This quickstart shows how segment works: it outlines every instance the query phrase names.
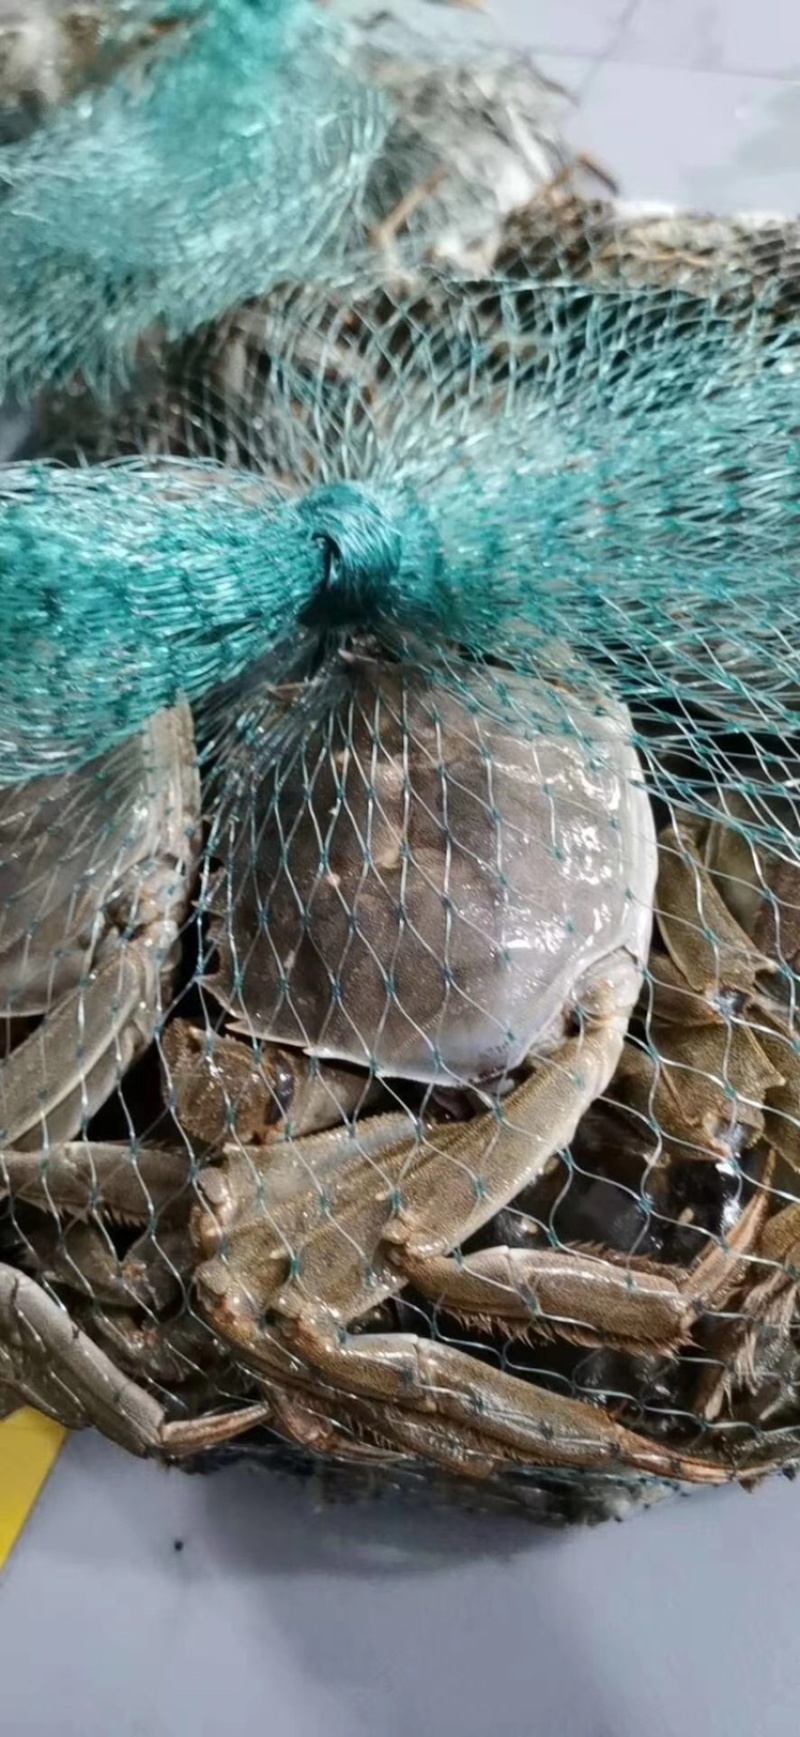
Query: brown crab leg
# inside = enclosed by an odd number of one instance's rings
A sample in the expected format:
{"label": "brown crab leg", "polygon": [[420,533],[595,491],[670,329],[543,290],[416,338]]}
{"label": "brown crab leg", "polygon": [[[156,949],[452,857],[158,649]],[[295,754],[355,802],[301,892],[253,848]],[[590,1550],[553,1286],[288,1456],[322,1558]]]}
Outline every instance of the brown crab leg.
{"label": "brown crab leg", "polygon": [[153,1037],[158,1006],[157,955],[145,942],[124,945],[99,967],[88,982],[64,997],[35,1031],[7,1056],[0,1067],[0,1143],[27,1150],[75,1137],[90,1106],[107,1101],[132,1062],[143,1052]]}
{"label": "brown crab leg", "polygon": [[285,1330],[288,1341],[313,1368],[344,1391],[441,1418],[479,1432],[487,1444],[496,1444],[533,1465],[581,1469],[625,1468],[656,1477],[714,1484],[726,1481],[729,1474],[721,1465],[668,1450],[620,1426],[589,1404],[544,1390],[528,1382],[488,1366],[453,1348],[403,1333],[344,1337],[320,1315],[313,1319],[301,1310]]}
{"label": "brown crab leg", "polygon": [[656,897],[656,911],[666,947],[688,986],[699,996],[717,995],[721,989],[751,996],[756,992],[758,975],[775,972],[775,963],[759,951],[733,915],[701,860],[696,833],[688,820],[680,820],[664,830],[659,837],[659,870]]}
{"label": "brown crab leg", "polygon": [[490,1477],[499,1467],[498,1447],[483,1441],[478,1432],[447,1427],[443,1420],[432,1421],[397,1407],[342,1394],[324,1386],[284,1385],[270,1372],[268,1389],[273,1408],[271,1427],[309,1453],[367,1465],[390,1465],[416,1458],[432,1461],[455,1473],[477,1477]]}
{"label": "brown crab leg", "polygon": [[114,1143],[80,1141],[58,1144],[36,1152],[0,1148],[0,1198],[7,1194],[14,1201],[34,1206],[59,1218],[66,1212],[78,1217],[104,1213],[122,1222],[135,1225],[158,1220],[159,1226],[185,1221],[194,1166],[184,1147],[143,1146],[137,1149]]}
{"label": "brown crab leg", "polygon": [[168,1322],[141,1321],[123,1309],[106,1309],[93,1304],[80,1317],[93,1341],[99,1340],[110,1348],[118,1364],[133,1377],[155,1381],[171,1389],[199,1376],[203,1377],[210,1392],[224,1392],[231,1365],[227,1351],[199,1318],[187,1312]]}
{"label": "brown crab leg", "polygon": [[632,959],[621,953],[615,962],[621,981],[615,988],[610,964],[608,982],[597,985],[592,1006],[578,1035],[566,1039],[499,1107],[466,1123],[432,1131],[429,1137],[433,1163],[425,1162],[425,1146],[412,1149],[398,1180],[397,1209],[384,1230],[384,1239],[416,1259],[449,1253],[486,1224],[493,1215],[539,1175],[550,1158],[570,1144],[583,1111],[608,1087],[624,1043],[627,1014],[633,995],[622,990],[639,977]]}
{"label": "brown crab leg", "polygon": [[301,1051],[255,1042],[244,1030],[240,1036],[206,1032],[184,1020],[174,1020],[166,1027],[161,1044],[165,1083],[173,1113],[185,1133],[207,1145],[220,1145],[234,1138],[243,1146],[282,1138],[289,1126],[295,1139],[323,1130],[365,1109],[376,1090],[360,1071],[320,1065]]}
{"label": "brown crab leg", "polygon": [[[769,1186],[775,1166],[771,1154],[765,1167],[762,1187],[748,1202],[725,1243],[714,1239],[690,1269],[670,1268],[632,1257],[612,1259],[581,1248],[544,1249],[490,1248],[470,1255],[416,1259],[401,1247],[395,1255],[405,1277],[422,1295],[460,1318],[490,1327],[500,1323],[582,1344],[610,1346],[633,1354],[674,1353],[687,1341],[699,1313],[723,1307],[745,1276],[747,1263],[769,1211]],[[800,1208],[795,1232],[800,1239]]]}
{"label": "brown crab leg", "polygon": [[139,1455],[160,1454],[177,1458],[229,1440],[266,1421],[270,1414],[269,1401],[196,1420],[170,1422],[158,1402],[145,1390],[125,1376],[97,1345],[75,1325],[70,1316],[31,1277],[0,1263],[0,1379],[30,1403],[71,1427],[93,1425],[121,1446]]}
{"label": "brown crab leg", "polygon": [[[198,1185],[207,1205],[193,1216],[197,1248],[209,1258],[196,1274],[204,1310],[222,1337],[233,1337],[270,1307],[280,1319],[284,1296],[293,1308],[295,1279],[280,1283],[293,1248],[302,1251],[302,1299],[330,1298],[344,1321],[354,1320],[404,1285],[399,1269],[405,1253],[417,1260],[450,1253],[538,1175],[552,1156],[569,1144],[583,1110],[606,1087],[624,1037],[624,1017],[614,1000],[611,1012],[567,1041],[497,1108],[467,1123],[414,1130],[407,1114],[372,1118],[359,1126],[247,1153],[226,1147],[224,1167],[203,1172]],[[248,1208],[253,1222],[237,1232],[229,1250],[230,1232]],[[374,1248],[376,1270],[353,1254]],[[318,1209],[323,1180],[326,1206]]]}
{"label": "brown crab leg", "polygon": [[181,1275],[192,1273],[193,1252],[187,1230],[159,1226],[157,1235],[147,1230],[121,1257],[101,1222],[78,1220],[61,1225],[49,1217],[38,1223],[28,1224],[21,1236],[27,1260],[41,1280],[67,1287],[99,1303],[126,1308],[137,1306],[157,1313],[178,1302],[183,1288]]}
{"label": "brown crab leg", "polygon": [[758,1041],[770,1062],[777,1071],[777,1083],[772,1085],[766,1097],[765,1108],[765,1128],[767,1136],[795,1171],[800,1172],[800,1053],[795,1032],[788,1025],[783,1029],[777,1019],[771,1020],[767,1017],[757,1028]]}
{"label": "brown crab leg", "polygon": [[633,1265],[616,1263],[577,1249],[521,1249],[499,1246],[461,1257],[414,1258],[401,1249],[397,1257],[405,1277],[421,1294],[461,1319],[558,1334],[559,1338],[582,1344],[604,1344],[635,1353],[671,1352],[687,1340],[695,1312],[676,1279],[663,1270],[636,1271]]}
{"label": "brown crab leg", "polygon": [[[769,979],[777,967],[746,932],[720,892],[703,858],[702,837],[696,824],[685,817],[661,834],[657,896],[659,923],[670,957],[657,962],[652,1010],[659,1061],[627,1044],[617,1081],[622,1098],[648,1106],[663,1135],[682,1139],[687,1156],[724,1157],[735,1129],[751,1142],[763,1134],[795,1170],[800,1170],[800,1055],[787,1014],[769,996]],[[711,858],[719,875],[726,863],[730,900],[743,914],[752,895],[758,908],[759,896],[751,847],[735,837]],[[740,1012],[726,1012],[726,999],[733,993]]]}
{"label": "brown crab leg", "polygon": [[[307,1402],[315,1412],[319,1404],[336,1429],[355,1423],[381,1445],[433,1461],[451,1472],[482,1479],[513,1465],[635,1472],[661,1479],[718,1484],[732,1476],[732,1468],[686,1454],[669,1452],[620,1426],[590,1404],[541,1389],[530,1382],[488,1368],[466,1354],[407,1334],[347,1335],[298,1307],[296,1318],[284,1322],[282,1342],[254,1322],[240,1321],[240,1348],[260,1370],[269,1394],[276,1376],[309,1394]],[[323,1433],[323,1451],[334,1451],[335,1436]],[[329,1392],[321,1395],[320,1375],[332,1383]],[[295,1352],[295,1367],[290,1372],[285,1358]]]}
{"label": "brown crab leg", "polygon": [[[346,1401],[338,1394],[327,1394],[322,1398],[312,1393],[303,1397],[303,1406],[319,1424],[319,1435],[312,1441],[294,1437],[312,1450],[351,1460],[357,1451],[360,1462],[369,1461],[387,1464],[427,1460],[458,1476],[489,1479],[509,1463],[509,1456],[475,1430],[449,1426],[444,1419],[432,1420],[397,1406],[385,1405],[348,1395]],[[293,1395],[293,1416],[297,1415],[299,1396]],[[270,1380],[270,1395],[275,1400],[275,1386]],[[335,1412],[335,1424],[330,1421]]]}
{"label": "brown crab leg", "polygon": [[[738,1386],[752,1393],[757,1391],[764,1367],[764,1345],[779,1331],[788,1340],[795,1311],[795,1300],[800,1277],[800,1202],[787,1206],[768,1221],[757,1238],[750,1266],[758,1268],[763,1264],[763,1275],[750,1283],[739,1300],[738,1309],[714,1347],[714,1358],[701,1375],[695,1394],[695,1404],[704,1417],[711,1421],[717,1418]],[[739,1265],[738,1274],[740,1283],[744,1275]]]}
{"label": "brown crab leg", "polygon": [[[255,1214],[252,1231],[227,1243],[225,1228],[240,1196],[229,1165],[202,1178],[210,1209],[195,1222],[199,1243],[212,1258],[196,1275],[204,1310],[221,1337],[240,1350],[255,1369],[282,1374],[275,1354],[296,1353],[308,1367],[289,1377],[310,1384],[321,1375],[331,1382],[346,1407],[350,1396],[418,1415],[451,1438],[454,1424],[480,1433],[485,1456],[586,1468],[622,1465],[654,1476],[720,1483],[729,1475],[726,1468],[646,1442],[591,1406],[487,1367],[462,1352],[405,1334],[349,1334],[342,1328],[402,1285],[402,1276],[387,1277],[387,1260],[381,1267],[380,1242],[392,1247],[393,1262],[446,1255],[538,1173],[552,1154],[568,1144],[583,1110],[606,1086],[623,1043],[633,961],[623,954],[617,962],[625,984],[615,986],[612,973],[597,989],[580,1035],[567,1040],[500,1108],[458,1127],[438,1128],[393,1142],[393,1128],[372,1162],[352,1162],[331,1176],[325,1212],[308,1212],[308,1197],[289,1176],[285,1218],[274,1196],[269,1234],[264,1217]],[[270,1174],[252,1166],[249,1190],[256,1208]],[[300,1171],[316,1142],[298,1142],[293,1161]],[[281,1283],[293,1245],[299,1249],[298,1270]]]}
{"label": "brown crab leg", "polygon": [[366,1464],[392,1464],[402,1457],[396,1448],[389,1449],[363,1439],[360,1433],[370,1422],[376,1431],[382,1416],[380,1408],[364,1406],[368,1420],[354,1412],[352,1407],[342,1408],[336,1395],[332,1407],[314,1394],[284,1388],[271,1379],[269,1383],[269,1393],[272,1406],[271,1428],[288,1441],[315,1455],[330,1456]]}

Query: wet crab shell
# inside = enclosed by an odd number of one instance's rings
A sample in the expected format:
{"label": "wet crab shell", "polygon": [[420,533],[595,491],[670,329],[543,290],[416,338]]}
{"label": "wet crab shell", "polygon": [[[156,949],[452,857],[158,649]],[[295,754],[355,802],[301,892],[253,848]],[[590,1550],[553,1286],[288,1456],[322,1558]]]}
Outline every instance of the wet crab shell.
{"label": "wet crab shell", "polygon": [[647,954],[656,863],[653,823],[624,707],[529,677],[468,666],[432,677],[406,666],[359,663],[336,708],[298,747],[252,787],[252,814],[209,898],[220,970],[208,983],[242,1030],[254,1037],[302,1047],[320,1058],[364,1065],[385,1076],[448,1084],[496,1078],[554,1042],[579,1008],[581,985],[621,948],[643,968]]}

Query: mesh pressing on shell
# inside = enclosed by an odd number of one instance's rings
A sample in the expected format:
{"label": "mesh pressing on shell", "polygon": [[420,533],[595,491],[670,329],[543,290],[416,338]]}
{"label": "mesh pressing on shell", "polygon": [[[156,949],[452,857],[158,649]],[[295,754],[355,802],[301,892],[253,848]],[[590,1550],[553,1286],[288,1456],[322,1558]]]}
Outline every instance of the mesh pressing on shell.
{"label": "mesh pressing on shell", "polygon": [[556,187],[482,226],[482,250],[435,261],[376,223],[369,259],[313,285],[299,267],[179,345],[148,335],[124,390],[97,402],[77,383],[37,404],[38,457],[0,474],[0,844],[1,1170],[0,1377],[10,1405],[25,1397],[73,1427],[94,1423],[131,1450],[210,1464],[229,1451],[355,1469],[366,1484],[438,1477],[549,1516],[598,1518],[679,1486],[752,1479],[797,1460],[800,1077],[797,1040],[798,778],[796,303],[798,228],[786,222],[723,224],[630,212]]}

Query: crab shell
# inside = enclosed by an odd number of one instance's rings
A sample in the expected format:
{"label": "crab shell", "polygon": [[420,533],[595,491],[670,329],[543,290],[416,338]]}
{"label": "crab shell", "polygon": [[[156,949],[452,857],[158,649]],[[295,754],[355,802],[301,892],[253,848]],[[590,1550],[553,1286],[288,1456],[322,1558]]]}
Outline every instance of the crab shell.
{"label": "crab shell", "polygon": [[172,992],[182,926],[188,912],[190,889],[200,850],[200,790],[191,713],[184,705],[156,714],[139,734],[73,774],[38,779],[0,791],[0,1012],[10,1049],[0,1062],[0,1143],[27,1151],[74,1138],[152,1041]]}
{"label": "crab shell", "polygon": [[559,1042],[570,1019],[579,1017],[582,986],[601,978],[603,962],[623,948],[643,971],[649,944],[656,861],[654,827],[625,708],[587,690],[585,697],[530,676],[465,665],[432,676],[402,665],[355,662],[348,685],[332,714],[251,788],[252,812],[211,892],[212,932],[220,969],[208,985],[248,1036],[303,1048],[316,1057],[366,1066],[379,1075],[447,1085],[495,1079]]}

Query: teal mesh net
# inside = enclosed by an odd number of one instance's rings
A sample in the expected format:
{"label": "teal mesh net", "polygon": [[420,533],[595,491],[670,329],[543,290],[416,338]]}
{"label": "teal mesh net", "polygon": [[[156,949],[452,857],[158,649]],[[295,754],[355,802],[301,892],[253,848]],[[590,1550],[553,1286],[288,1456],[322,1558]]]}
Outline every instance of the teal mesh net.
{"label": "teal mesh net", "polygon": [[37,402],[35,455],[0,472],[0,1181],[0,1389],[9,1408],[26,1398],[71,1426],[95,1425],[133,1451],[201,1464],[232,1451],[354,1471],[368,1484],[430,1477],[556,1518],[601,1518],[674,1488],[754,1479],[797,1462],[800,1103],[797,1033],[797,229],[640,216],[553,187],[514,216],[491,216],[491,269],[398,252],[385,230],[357,264],[275,284],[179,343],[152,332],[132,357],[126,386],[96,399],[80,381]]}
{"label": "teal mesh net", "polygon": [[[564,99],[529,63],[480,35],[473,41],[437,28],[434,42],[393,18],[311,0],[41,0],[40,6],[0,15],[0,388],[21,395],[83,373],[94,389],[105,389],[130,365],[142,338],[179,336],[284,278],[329,279],[338,259],[368,258],[379,246],[404,270],[430,260],[461,271],[489,268],[507,216],[568,160],[556,130]],[[448,15],[447,7],[423,2],[417,11]]]}
{"label": "teal mesh net", "polygon": [[[155,403],[130,400],[110,416],[89,405],[95,451],[153,448],[175,461],[167,466],[135,460],[82,468],[10,467],[4,475],[0,552],[4,569],[6,778],[69,764],[100,740],[109,743],[182,694],[193,701],[268,655],[278,670],[311,613],[343,611],[390,637],[434,634],[481,656],[524,630],[537,643],[566,640],[576,655],[606,656],[618,690],[631,701],[670,680],[681,695],[722,706],[731,724],[756,719],[789,730],[797,697],[792,645],[795,573],[787,541],[796,511],[798,450],[793,418],[797,326],[779,273],[760,296],[731,272],[730,282],[669,290],[504,277],[465,285],[440,278],[391,299],[385,285],[351,291],[291,290],[244,309],[167,361]],[[73,399],[42,413],[58,426],[66,415],[78,451],[81,404]],[[32,642],[50,679],[31,685],[28,658]],[[57,579],[66,566],[77,582],[67,589]]]}
{"label": "teal mesh net", "polygon": [[155,0],[147,5],[105,7],[93,41],[102,66],[103,29],[115,25],[119,54],[107,56],[107,73],[56,106],[28,136],[7,145],[0,155],[0,384],[21,394],[82,369],[97,382],[120,370],[138,339],[154,325],[176,336],[292,270],[297,259],[311,275],[315,258],[333,248],[387,126],[381,90],[359,80],[333,22],[310,0]]}

